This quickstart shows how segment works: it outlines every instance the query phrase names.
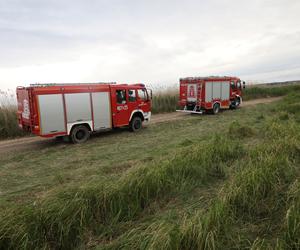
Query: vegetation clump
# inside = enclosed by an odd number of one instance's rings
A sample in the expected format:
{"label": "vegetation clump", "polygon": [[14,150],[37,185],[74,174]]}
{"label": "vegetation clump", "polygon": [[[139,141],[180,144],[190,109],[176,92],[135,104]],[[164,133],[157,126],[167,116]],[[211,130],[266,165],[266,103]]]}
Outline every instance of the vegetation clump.
{"label": "vegetation clump", "polygon": [[231,138],[244,138],[251,137],[255,135],[255,130],[249,126],[247,125],[242,125],[237,121],[235,121],[231,123],[228,130],[228,133]]}
{"label": "vegetation clump", "polygon": [[[289,94],[282,102],[265,107],[263,119],[256,123],[261,110],[253,108],[252,112],[246,113],[237,111],[238,121],[232,122],[231,118],[212,130],[205,128],[206,134],[192,132],[187,140],[184,135],[175,141],[170,138],[169,153],[157,156],[157,151],[152,151],[151,160],[143,160],[128,168],[121,174],[114,178],[105,178],[96,177],[79,185],[71,185],[52,190],[40,197],[29,202],[3,206],[0,212],[0,249],[67,249],[95,247],[99,249],[300,249],[300,243],[300,126],[297,120],[297,113],[290,112],[289,107],[299,102],[296,94]],[[203,118],[195,117],[192,121],[179,121],[184,128],[199,129],[199,119],[203,126]],[[80,149],[93,149],[97,153],[96,142],[89,147],[83,144]],[[10,171],[15,171],[15,162],[8,162]],[[153,129],[155,133],[163,127],[169,128],[167,123]],[[53,149],[47,152],[50,159],[55,154]],[[142,138],[153,140],[144,134]],[[169,133],[168,128],[160,133]],[[290,119],[283,119],[287,113]],[[124,140],[129,144],[127,135]],[[140,142],[140,136],[134,142]],[[18,155],[13,161],[19,160]]]}

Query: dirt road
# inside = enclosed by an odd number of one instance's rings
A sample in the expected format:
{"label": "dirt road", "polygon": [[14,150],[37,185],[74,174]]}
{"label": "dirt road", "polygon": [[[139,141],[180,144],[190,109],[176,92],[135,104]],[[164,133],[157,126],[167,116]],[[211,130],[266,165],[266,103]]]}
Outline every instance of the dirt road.
{"label": "dirt road", "polygon": [[[190,114],[176,112],[171,112],[173,113],[169,113],[153,115],[151,119],[151,124],[159,123],[167,121],[171,121],[181,119],[185,116]],[[242,107],[247,107],[259,104],[264,104],[276,101],[282,99],[282,97],[270,97],[272,98],[257,99],[243,102],[242,105]]]}
{"label": "dirt road", "polygon": [[[57,144],[57,140],[52,138],[52,139],[37,137],[33,136],[31,137],[27,137],[15,139],[7,140],[0,141],[0,155],[10,152],[23,150],[36,148],[40,148],[44,146],[52,146]],[[176,120],[181,119],[188,114],[177,112],[168,113],[153,115],[150,124],[154,124],[163,122],[167,122]],[[259,99],[243,102],[242,107],[246,107],[255,105],[259,104],[268,103],[279,100],[283,97],[272,97],[274,98]]]}

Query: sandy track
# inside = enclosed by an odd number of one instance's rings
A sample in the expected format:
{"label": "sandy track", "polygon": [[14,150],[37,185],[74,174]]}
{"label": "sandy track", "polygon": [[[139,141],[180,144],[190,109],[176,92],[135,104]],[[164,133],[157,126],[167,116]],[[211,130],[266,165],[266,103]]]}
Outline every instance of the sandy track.
{"label": "sandy track", "polygon": [[[153,115],[151,119],[151,124],[159,123],[163,122],[176,120],[181,119],[185,116],[190,114],[177,112],[172,112],[170,113],[169,113]],[[282,97],[273,97],[271,98],[257,99],[243,102],[242,105],[242,107],[247,107],[259,104],[264,104],[269,103],[282,99]]]}
{"label": "sandy track", "polygon": [[[27,137],[15,139],[7,140],[0,141],[0,155],[5,153],[30,149],[37,149],[45,147],[52,146],[58,144],[58,140],[51,138],[51,139],[32,136],[33,137]],[[153,115],[150,124],[155,124],[163,122],[167,122],[176,120],[180,119],[189,114],[177,112],[168,113]],[[269,103],[275,101],[279,100],[283,97],[275,97],[271,98],[259,99],[243,102],[242,107],[246,107],[261,104]]]}

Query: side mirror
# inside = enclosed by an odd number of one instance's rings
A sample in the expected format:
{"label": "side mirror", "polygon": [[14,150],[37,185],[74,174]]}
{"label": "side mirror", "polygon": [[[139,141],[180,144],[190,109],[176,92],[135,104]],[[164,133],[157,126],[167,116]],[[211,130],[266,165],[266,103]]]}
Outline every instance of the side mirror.
{"label": "side mirror", "polygon": [[148,99],[148,100],[152,100],[152,90],[151,89],[147,89]]}
{"label": "side mirror", "polygon": [[243,89],[245,89],[246,88],[245,83],[245,81],[243,81]]}

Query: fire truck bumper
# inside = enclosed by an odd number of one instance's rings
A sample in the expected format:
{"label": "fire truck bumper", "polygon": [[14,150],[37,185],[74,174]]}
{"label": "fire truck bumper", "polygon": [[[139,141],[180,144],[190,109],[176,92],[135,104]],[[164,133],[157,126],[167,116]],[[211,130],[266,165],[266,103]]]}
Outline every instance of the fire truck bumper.
{"label": "fire truck bumper", "polygon": [[151,119],[151,112],[144,112],[144,122],[149,123]]}
{"label": "fire truck bumper", "polygon": [[199,111],[187,110],[176,110],[176,112],[188,113],[195,114],[203,114],[203,111]]}

